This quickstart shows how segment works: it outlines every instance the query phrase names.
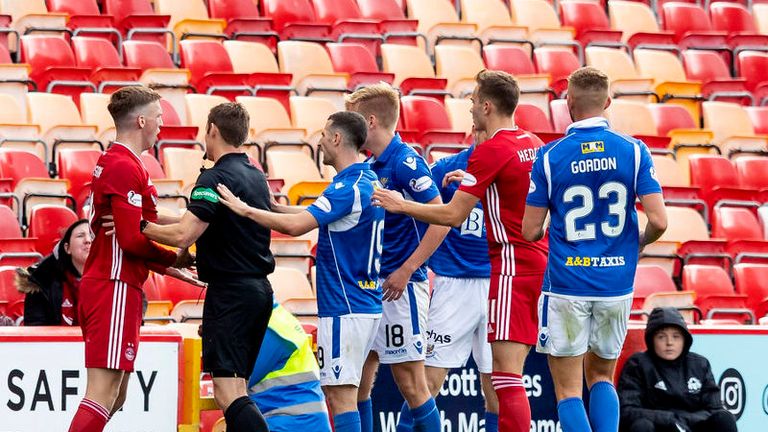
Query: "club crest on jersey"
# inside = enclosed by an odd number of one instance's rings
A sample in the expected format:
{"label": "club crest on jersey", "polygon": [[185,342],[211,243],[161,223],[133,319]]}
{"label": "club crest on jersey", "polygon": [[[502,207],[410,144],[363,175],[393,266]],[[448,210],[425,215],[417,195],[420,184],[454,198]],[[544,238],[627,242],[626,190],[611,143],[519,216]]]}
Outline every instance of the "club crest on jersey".
{"label": "club crest on jersey", "polygon": [[128,346],[125,351],[125,358],[129,361],[133,361],[135,358],[135,350],[132,344],[128,344]]}
{"label": "club crest on jersey", "polygon": [[428,189],[433,183],[432,179],[428,176],[423,176],[417,179],[410,179],[409,185],[414,192],[422,192]]}
{"label": "club crest on jersey", "polygon": [[589,154],[593,153],[604,152],[604,141],[593,141],[591,142],[585,142],[581,144],[581,154]]}
{"label": "club crest on jersey", "polygon": [[536,190],[536,186],[535,182],[531,179],[529,187],[529,193],[534,193]]}
{"label": "club crest on jersey", "polygon": [[93,177],[98,178],[99,178],[103,171],[103,167],[98,165],[94,168],[93,175]]}
{"label": "club crest on jersey", "polygon": [[412,170],[416,170],[417,166],[417,162],[415,157],[411,156],[406,158],[403,162],[404,164]]}
{"label": "club crest on jersey", "polygon": [[127,199],[130,204],[137,207],[142,207],[142,195],[133,191],[129,191],[127,195]]}

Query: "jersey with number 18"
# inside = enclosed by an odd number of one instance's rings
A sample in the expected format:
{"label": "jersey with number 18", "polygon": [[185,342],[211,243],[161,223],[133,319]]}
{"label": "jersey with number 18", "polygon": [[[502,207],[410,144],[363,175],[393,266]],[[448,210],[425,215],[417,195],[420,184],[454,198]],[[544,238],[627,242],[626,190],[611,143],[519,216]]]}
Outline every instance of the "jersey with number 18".
{"label": "jersey with number 18", "polygon": [[632,294],[638,257],[639,234],[635,197],[661,192],[649,151],[643,142],[610,129],[606,119],[598,117],[577,122],[570,126],[565,137],[550,143],[540,149],[533,167],[527,204],[536,207],[548,207],[551,213],[551,222],[549,230],[549,259],[542,291],[553,295],[583,299],[623,298]]}

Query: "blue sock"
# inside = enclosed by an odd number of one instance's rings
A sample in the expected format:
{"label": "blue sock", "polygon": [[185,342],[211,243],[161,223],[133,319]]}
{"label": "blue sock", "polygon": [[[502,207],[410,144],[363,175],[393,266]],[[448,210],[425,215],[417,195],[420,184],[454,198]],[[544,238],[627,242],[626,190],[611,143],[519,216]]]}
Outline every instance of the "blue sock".
{"label": "blue sock", "polygon": [[577,397],[570,398],[564,399],[557,404],[558,415],[562,428],[563,432],[592,432],[585,408],[582,399]]}
{"label": "blue sock", "polygon": [[373,421],[372,402],[370,398],[364,401],[359,401],[357,405],[360,420],[361,428],[361,432],[373,432]]}
{"label": "blue sock", "polygon": [[413,418],[411,414],[411,411],[406,402],[404,402],[401,408],[400,415],[397,425],[396,432],[412,432],[413,428]]}
{"label": "blue sock", "polygon": [[356,411],[351,411],[336,415],[333,417],[334,423],[334,430],[337,432],[361,432],[361,421],[359,413]]}
{"label": "blue sock", "polygon": [[498,432],[498,414],[485,411],[485,432]]}
{"label": "blue sock", "polygon": [[589,418],[594,431],[599,432],[614,431],[618,430],[619,420],[619,399],[615,388],[612,383],[605,381],[601,381],[594,384],[590,389],[589,410]]}
{"label": "blue sock", "polygon": [[411,410],[411,414],[413,418],[413,432],[441,432],[441,418],[434,399],[430,397],[430,399],[422,405]]}

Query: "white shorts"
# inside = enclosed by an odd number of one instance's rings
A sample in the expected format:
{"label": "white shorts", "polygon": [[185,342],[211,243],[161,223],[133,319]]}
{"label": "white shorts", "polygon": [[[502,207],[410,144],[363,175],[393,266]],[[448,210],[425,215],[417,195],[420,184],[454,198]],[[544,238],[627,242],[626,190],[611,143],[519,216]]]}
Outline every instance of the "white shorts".
{"label": "white shorts", "polygon": [[396,301],[384,301],[381,321],[373,347],[377,353],[381,364],[395,364],[413,361],[421,361],[425,360],[426,334],[426,327],[429,303],[429,281],[409,282],[402,296]]}
{"label": "white shorts", "polygon": [[320,382],[322,386],[354,385],[359,387],[364,363],[376,337],[380,319],[380,315],[350,315],[338,317],[320,317],[318,321],[318,350],[317,355],[320,368]]}
{"label": "white shorts", "polygon": [[598,301],[569,299],[546,294],[541,294],[539,301],[539,333],[536,351],[558,357],[578,356],[590,351],[604,359],[618,359],[627,333],[627,326],[633,298]]}
{"label": "white shorts", "polygon": [[449,369],[463,367],[466,363],[471,353],[481,373],[492,373],[492,359],[491,346],[487,339],[488,313],[488,296],[491,278],[468,278],[460,279],[436,275],[429,308],[429,318],[427,326],[427,348],[425,365]]}

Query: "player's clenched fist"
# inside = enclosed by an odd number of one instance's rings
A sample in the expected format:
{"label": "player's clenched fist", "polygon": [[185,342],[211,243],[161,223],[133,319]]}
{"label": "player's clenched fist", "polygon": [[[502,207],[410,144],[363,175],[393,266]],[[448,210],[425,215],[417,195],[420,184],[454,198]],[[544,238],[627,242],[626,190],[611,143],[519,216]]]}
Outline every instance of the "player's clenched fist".
{"label": "player's clenched fist", "polygon": [[379,206],[392,213],[402,213],[405,202],[403,195],[399,192],[382,188],[377,188],[372,195],[372,201],[375,206]]}

